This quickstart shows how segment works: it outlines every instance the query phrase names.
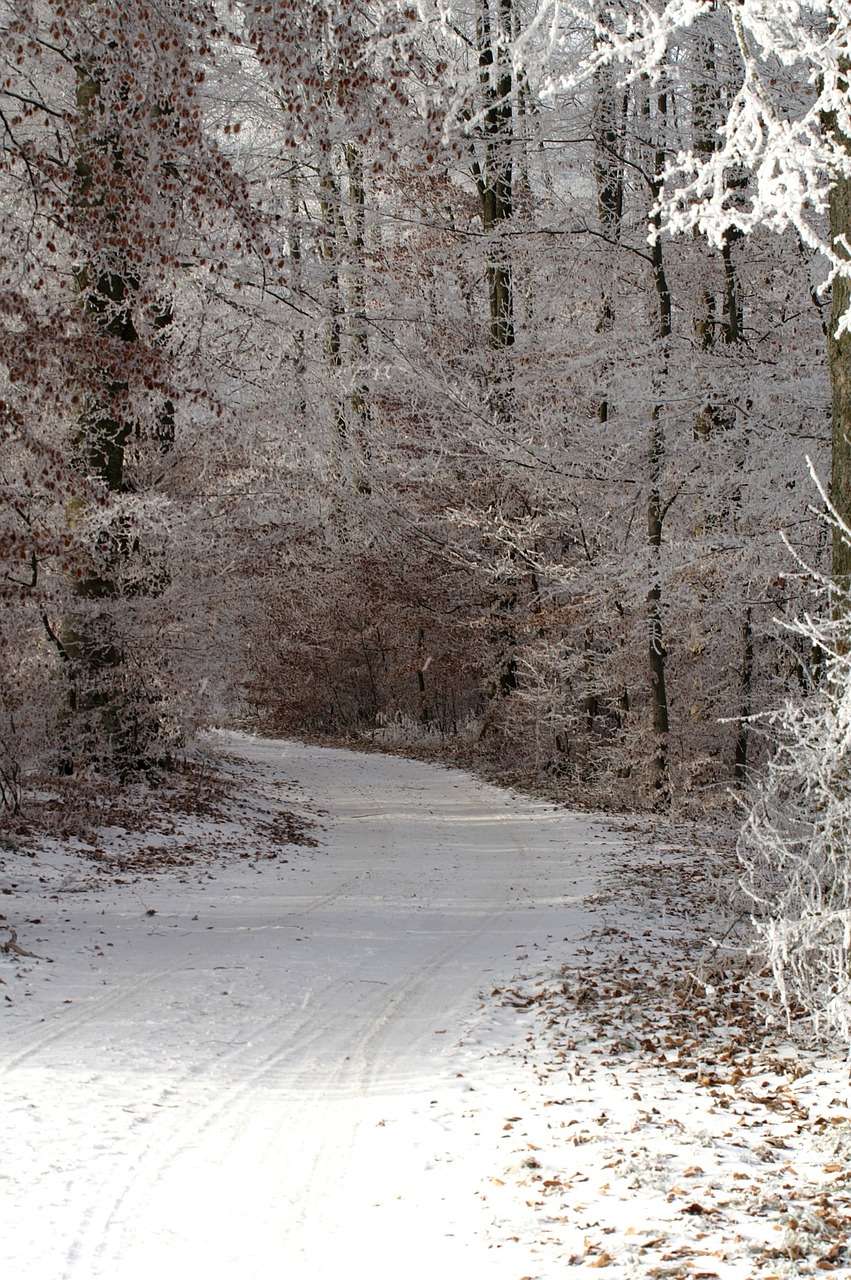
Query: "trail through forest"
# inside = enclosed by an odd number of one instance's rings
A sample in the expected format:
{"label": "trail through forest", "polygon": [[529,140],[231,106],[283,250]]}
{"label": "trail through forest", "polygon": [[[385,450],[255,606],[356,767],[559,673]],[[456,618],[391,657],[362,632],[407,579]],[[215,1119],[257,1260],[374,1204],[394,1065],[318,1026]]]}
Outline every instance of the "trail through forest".
{"label": "trail through forest", "polygon": [[713,914],[697,848],[650,846],[633,831],[496,789],[459,771],[389,757],[218,734],[207,751],[232,776],[228,795],[201,817],[151,808],[147,830],[135,834],[117,824],[60,839],[21,838],[0,855],[6,947],[0,957],[2,1131],[0,1185],[4,1269],[18,1280],[127,1280],[159,1274],[216,1280],[338,1277],[563,1277],[566,1265],[621,1276],[739,1277],[851,1272],[847,1252],[849,1126],[843,1067],[780,1032],[766,1040],[748,1021],[740,987],[722,967],[710,975]]}

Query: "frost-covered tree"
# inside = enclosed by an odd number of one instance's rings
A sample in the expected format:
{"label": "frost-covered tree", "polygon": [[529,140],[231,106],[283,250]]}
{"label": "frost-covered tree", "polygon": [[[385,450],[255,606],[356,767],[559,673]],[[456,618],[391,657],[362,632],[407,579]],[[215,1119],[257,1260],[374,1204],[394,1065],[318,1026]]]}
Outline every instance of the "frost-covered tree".
{"label": "frost-covered tree", "polygon": [[[674,233],[700,232],[722,252],[729,252],[730,239],[764,229],[794,235],[804,250],[814,251],[824,260],[820,295],[832,284],[833,312],[828,334],[833,405],[831,499],[843,518],[851,513],[851,453],[847,444],[851,414],[848,389],[851,352],[844,337],[851,323],[849,303],[851,211],[847,193],[851,182],[851,100],[848,77],[851,12],[844,0],[795,0],[776,6],[753,0],[688,0],[595,6],[569,2],[551,5],[550,15],[557,26],[568,18],[589,24],[596,33],[594,52],[578,75],[600,66],[621,65],[629,76],[663,77],[682,71],[684,48],[696,40],[713,52],[724,43],[736,53],[711,102],[702,88],[692,99],[690,110],[697,125],[709,108],[714,116],[715,145],[708,147],[701,141],[702,126],[691,143],[673,152],[662,176],[658,206],[658,226]],[[850,567],[843,537],[834,538],[834,577],[845,578]]]}
{"label": "frost-covered tree", "polygon": [[[201,715],[198,687],[240,688],[263,723],[351,732],[409,732],[422,743],[460,743],[477,757],[585,796],[659,802],[742,777],[751,761],[748,730],[720,722],[766,706],[797,676],[797,652],[779,658],[770,618],[794,611],[800,587],[784,570],[775,528],[794,524],[807,557],[818,561],[820,533],[793,478],[825,440],[823,338],[808,249],[791,231],[774,241],[729,223],[716,242],[664,235],[666,181],[680,152],[714,164],[742,52],[727,8],[685,10],[664,68],[642,25],[663,12],[637,5],[554,6],[546,0],[478,0],[466,9],[382,0],[356,7],[334,0],[274,4],[118,6],[99,0],[81,7],[16,5],[2,31],[7,61],[3,244],[7,306],[3,370],[10,434],[2,443],[9,655],[35,636],[62,760],[118,766],[162,754],[169,735]],[[754,188],[738,167],[734,207],[741,212]],[[631,79],[617,69],[621,52],[644,57]],[[21,726],[10,660],[9,722]]]}
{"label": "frost-covered tree", "polygon": [[[89,765],[124,776],[165,757],[180,739],[193,699],[185,661],[188,626],[186,500],[192,491],[186,446],[189,422],[215,418],[216,405],[186,360],[186,281],[194,274],[219,275],[234,221],[251,230],[244,190],[205,124],[205,60],[220,29],[211,8],[174,2],[156,7],[93,1],[85,5],[17,4],[4,12],[0,27],[3,215],[0,242],[2,325],[4,586],[11,635],[27,637],[49,677],[34,682],[13,717],[19,729],[30,718],[51,729],[41,749],[69,772]],[[4,686],[19,688],[18,640],[4,649]]]}
{"label": "frost-covered tree", "polygon": [[[719,250],[692,236],[648,246],[647,235],[668,157],[692,139],[691,94],[696,82],[705,102],[697,135],[706,154],[733,44],[702,34],[698,52],[688,49],[687,82],[672,73],[666,103],[648,78],[625,86],[600,71],[582,94],[547,87],[531,56],[502,78],[513,108],[487,127],[497,75],[484,79],[476,11],[406,29],[422,68],[441,68],[443,130],[433,129],[434,90],[420,99],[409,81],[394,104],[394,156],[377,126],[361,146],[365,201],[350,199],[344,145],[334,151],[335,206],[326,201],[317,165],[301,165],[298,270],[320,308],[291,328],[290,360],[315,390],[302,420],[314,446],[300,486],[313,510],[280,553],[279,602],[270,603],[271,618],[315,618],[306,635],[326,635],[324,646],[298,648],[312,672],[313,722],[368,730],[402,716],[421,737],[423,719],[411,713],[429,655],[434,676],[449,633],[466,660],[468,687],[454,696],[466,742],[480,755],[552,778],[562,787],[634,799],[720,784],[747,767],[748,730],[717,723],[766,704],[794,673],[796,658],[778,659],[771,618],[794,607],[796,583],[784,574],[776,527],[808,520],[805,501],[791,480],[823,434],[826,377],[820,361],[821,322],[797,242],[728,237]],[[333,400],[319,395],[322,370],[334,372],[346,408],[356,334],[348,299],[358,294],[368,337],[369,494],[322,462],[322,450],[339,457]],[[357,644],[377,653],[408,654],[409,683],[372,679],[357,712],[339,716],[329,672],[350,669]],[[481,176],[510,143],[513,204],[496,225],[482,203]],[[511,299],[510,341],[494,343],[494,246],[497,239]],[[513,49],[531,55],[543,38],[533,6],[516,6]],[[416,612],[385,608],[374,566],[378,546],[386,550],[388,595],[420,601]],[[591,27],[559,55],[567,80],[595,39]],[[349,130],[345,94],[325,110],[339,139]],[[284,687],[274,703],[283,719],[295,659],[291,650],[280,668]],[[364,207],[363,252],[353,257],[355,212]],[[324,532],[323,505],[341,534],[335,551]],[[326,226],[333,227],[337,288],[326,255]],[[301,135],[300,161],[325,134]],[[509,412],[494,413],[496,369],[505,394],[495,397]],[[451,607],[439,582],[452,581],[457,600]],[[422,575],[402,548],[419,547]],[[364,641],[360,617],[381,628]],[[336,366],[328,357],[327,332],[335,333]],[[796,327],[794,359],[784,339]],[[275,386],[269,410],[288,393]],[[360,289],[344,287],[351,271]]]}
{"label": "frost-covered tree", "polygon": [[[830,584],[821,581],[821,615],[802,614],[791,626],[811,652],[809,696],[789,699],[770,719],[777,743],[768,768],[756,783],[749,813],[738,840],[742,886],[789,1017],[803,1011],[813,1016],[817,1030],[851,1038],[851,861],[848,856],[851,833],[851,660],[848,641],[848,597],[826,590]],[[851,539],[851,531],[833,512],[831,518],[838,536]],[[824,605],[832,597],[833,616],[825,616]]]}
{"label": "frost-covered tree", "polygon": [[[832,312],[825,328],[832,397],[830,487],[822,496],[832,515],[832,576],[822,580],[821,623],[804,614],[791,626],[801,653],[811,647],[815,666],[802,665],[802,682],[810,685],[804,696],[789,700],[773,720],[779,744],[757,791],[740,843],[745,888],[787,1006],[798,1003],[846,1037],[851,1030],[848,963],[851,913],[848,873],[848,684],[851,485],[851,396],[850,292],[851,178],[849,71],[851,12],[843,0],[766,5],[754,0],[717,4],[672,2],[608,8],[594,55],[604,66],[619,60],[634,74],[656,78],[682,66],[682,49],[712,21],[736,54],[730,79],[716,97],[717,135],[715,146],[683,146],[667,165],[657,207],[660,225],[673,232],[700,231],[727,257],[732,239],[774,232],[796,239],[803,255],[818,254],[825,266],[812,285],[815,305],[832,286]],[[694,118],[707,105],[704,97],[691,99]],[[583,7],[571,4],[564,7],[576,16]],[[585,8],[586,21],[597,17]]]}

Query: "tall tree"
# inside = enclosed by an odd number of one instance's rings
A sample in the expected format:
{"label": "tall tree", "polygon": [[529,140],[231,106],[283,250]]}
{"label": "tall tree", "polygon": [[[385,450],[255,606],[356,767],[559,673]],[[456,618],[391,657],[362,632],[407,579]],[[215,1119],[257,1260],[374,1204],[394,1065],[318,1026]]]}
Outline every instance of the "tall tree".
{"label": "tall tree", "polygon": [[479,0],[476,35],[481,96],[481,117],[482,155],[474,159],[473,171],[481,205],[482,227],[485,239],[487,292],[489,307],[489,341],[492,352],[490,407],[496,421],[504,425],[511,425],[513,401],[510,353],[515,341],[512,255],[506,235],[513,212],[514,139],[513,134],[513,84],[511,54],[513,0]]}
{"label": "tall tree", "polygon": [[[833,282],[832,305],[827,341],[832,394],[832,455],[829,499],[845,524],[851,523],[851,330],[848,326],[848,317],[851,310],[851,136],[848,112],[835,108],[825,112],[824,123],[827,139],[835,154],[844,157],[843,163],[836,165],[829,197],[829,219],[830,241],[838,260]],[[851,590],[851,543],[839,524],[833,529],[832,576],[837,586],[846,594]],[[844,31],[838,27],[835,11],[832,22],[839,50],[836,67],[836,92],[847,101],[851,87],[849,73],[851,58],[845,50],[849,37],[846,17]]]}
{"label": "tall tree", "polygon": [[[851,450],[848,445],[851,411],[848,340],[851,263],[848,252],[851,212],[849,199],[851,118],[848,71],[851,54],[851,16],[841,0],[818,0],[769,8],[755,0],[724,0],[721,9],[739,58],[738,88],[728,96],[720,144],[710,155],[699,147],[679,155],[668,171],[659,206],[664,225],[675,232],[699,227],[722,252],[728,279],[727,323],[733,333],[738,322],[730,252],[734,237],[767,228],[780,233],[792,228],[801,244],[820,251],[828,263],[833,289],[833,314],[828,342],[833,401],[831,503],[845,523],[851,516]],[[715,0],[684,9],[672,3],[657,14],[646,11],[629,30],[615,21],[605,36],[602,61],[621,59],[654,75],[684,31],[716,9]],[[833,542],[833,571],[838,586],[847,587],[851,556],[841,533]],[[748,194],[742,192],[742,172],[753,175]],[[829,229],[823,226],[824,205],[829,204]]]}
{"label": "tall tree", "polygon": [[[52,507],[77,558],[64,568],[55,557],[40,564],[52,583],[50,607],[42,610],[42,624],[64,671],[67,689],[62,756],[66,769],[90,763],[124,776],[166,755],[180,735],[176,680],[165,635],[173,632],[176,614],[166,615],[173,545],[167,518],[176,435],[189,401],[188,378],[172,357],[174,299],[180,280],[205,259],[205,272],[219,272],[231,217],[251,223],[242,188],[205,128],[202,87],[212,42],[220,29],[211,7],[172,0],[158,7],[94,0],[82,6],[22,4],[2,36],[7,65],[1,98],[17,112],[3,117],[17,146],[13,167],[19,186],[30,185],[32,218],[21,258],[23,288],[14,293],[5,279],[4,306],[14,329],[24,318],[31,352],[24,381],[31,388],[52,374],[44,403],[52,450],[63,459],[72,499]],[[39,314],[50,320],[53,356],[38,338]],[[15,357],[5,367],[15,376]]]}

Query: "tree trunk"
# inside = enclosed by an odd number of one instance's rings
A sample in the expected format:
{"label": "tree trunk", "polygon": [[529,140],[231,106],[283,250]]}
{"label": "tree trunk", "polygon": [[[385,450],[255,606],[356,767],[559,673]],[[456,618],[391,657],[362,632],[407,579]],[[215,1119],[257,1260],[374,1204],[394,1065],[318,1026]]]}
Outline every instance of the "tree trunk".
{"label": "tree trunk", "polygon": [[[656,403],[652,411],[649,439],[649,488],[647,508],[647,527],[651,561],[651,585],[647,595],[649,630],[649,663],[653,728],[655,744],[652,766],[652,787],[661,801],[667,799],[669,764],[668,750],[669,716],[666,675],[667,657],[664,634],[661,571],[661,553],[665,510],[660,488],[666,450],[662,405]],[[657,312],[656,333],[660,359],[659,384],[663,387],[667,378],[668,341],[672,332],[672,300],[666,272],[660,230],[660,216],[657,212],[651,219],[655,234],[651,250],[652,270]],[[654,204],[658,198],[665,161],[665,136],[668,108],[668,95],[663,91],[656,96],[656,139],[651,188]],[[650,98],[646,98],[644,106],[645,123],[652,128]]]}
{"label": "tree trunk", "polygon": [[[720,343],[728,347],[742,342],[743,320],[741,295],[732,251],[737,235],[730,227],[722,235],[721,256],[723,271],[720,306],[711,282],[703,291],[703,311],[697,315],[694,328],[703,351],[710,352]],[[711,158],[718,146],[718,129],[723,117],[719,76],[716,61],[716,47],[710,30],[699,36],[698,51],[701,76],[692,86],[694,152],[704,163]],[[741,626],[741,664],[739,670],[739,723],[734,750],[733,773],[738,783],[746,780],[749,739],[747,722],[750,715],[754,661],[752,605],[744,601],[745,606]],[[695,417],[694,438],[706,440],[719,432],[731,429],[735,423],[735,411],[709,399]],[[732,499],[734,521],[741,504],[741,488],[737,484]],[[739,473],[746,466],[746,446],[734,464]],[[743,179],[732,173],[729,180],[734,189],[742,185]],[[715,514],[715,519],[727,525],[731,512]],[[712,13],[705,15],[705,21],[712,22]]]}
{"label": "tree trunk", "polygon": [[366,377],[369,359],[369,346],[366,321],[366,234],[366,202],[362,151],[350,142],[345,149],[349,180],[349,200],[352,227],[348,239],[351,252],[349,300],[350,322],[350,356],[352,387],[350,397],[354,438],[351,443],[358,452],[356,486],[359,493],[368,495],[372,489],[368,476],[370,411],[369,390]]}
{"label": "tree trunk", "polygon": [[[594,143],[594,175],[596,184],[599,223],[604,239],[614,254],[620,242],[623,221],[624,181],[623,133],[629,98],[619,86],[618,77],[614,66],[604,66],[596,72],[594,78],[594,118],[592,128]],[[615,314],[613,287],[617,272],[606,270],[596,331],[600,333],[610,333],[614,326]],[[608,395],[600,401],[598,412],[599,422],[607,422],[609,415]],[[606,16],[601,14],[600,21],[606,23]]]}
{"label": "tree trunk", "polygon": [[321,252],[326,267],[325,288],[328,301],[328,314],[325,343],[330,392],[333,448],[341,462],[347,447],[348,428],[342,382],[343,358],[343,309],[340,294],[339,265],[340,199],[337,181],[333,171],[331,155],[327,155],[320,178],[319,201],[321,224]]}
{"label": "tree trunk", "polygon": [[481,0],[478,22],[479,75],[484,104],[483,119],[483,160],[474,162],[473,171],[480,199],[483,231],[486,237],[486,277],[489,305],[489,343],[492,354],[490,408],[495,420],[501,425],[510,426],[513,419],[512,375],[508,356],[515,339],[512,262],[505,232],[513,213],[513,134],[512,69],[508,51],[512,28],[512,0]]}
{"label": "tree trunk", "polygon": [[[513,212],[513,83],[509,47],[512,36],[513,0],[480,0],[477,22],[479,81],[483,101],[482,148],[481,159],[474,159],[472,170],[479,196],[487,259],[485,269],[489,308],[488,341],[490,352],[488,407],[496,428],[511,432],[514,428],[515,409],[510,355],[515,339],[512,260],[506,234]],[[495,583],[491,612],[491,643],[497,656],[497,672],[491,688],[491,696],[508,697],[517,688],[516,632],[515,619],[518,591],[516,576],[510,571]],[[513,565],[513,552],[508,556]]]}
{"label": "tree trunk", "polygon": [[[115,603],[123,593],[121,578],[131,558],[139,556],[138,540],[119,513],[102,527],[92,547],[87,568],[71,587],[76,606],[66,616],[57,639],[69,681],[63,772],[72,772],[78,760],[115,770],[120,777],[153,764],[159,727],[156,710],[129,667],[124,641],[117,623]],[[89,264],[77,270],[76,283],[84,325],[96,350],[105,350],[104,366],[90,369],[87,396],[73,444],[74,463],[85,476],[99,484],[110,498],[126,493],[125,449],[136,428],[128,416],[126,366],[120,350],[140,345],[134,315],[141,281],[120,250],[113,254],[108,266]],[[104,214],[106,182],[121,188],[126,160],[119,137],[99,131],[100,72],[93,57],[81,56],[77,62],[78,148],[75,216],[83,229],[90,218],[105,224],[114,243],[129,237],[133,211],[113,197],[110,211]],[[159,450],[170,449],[174,436],[174,405],[165,399],[153,430]],[[165,330],[171,321],[171,307],[164,303],[153,320],[154,329]]]}
{"label": "tree trunk", "polygon": [[[845,331],[837,338],[837,327],[851,304],[851,278],[844,273],[834,279],[831,317],[828,335],[828,350],[832,404],[832,457],[830,491],[831,502],[842,520],[851,527],[851,332]],[[836,252],[844,257],[849,256],[843,246],[847,239],[851,242],[851,177],[839,176],[830,192],[830,233]],[[838,528],[833,530],[832,577],[836,587],[845,593],[851,588],[851,544]],[[847,150],[851,150],[850,140],[842,136],[842,142]]]}
{"label": "tree trunk", "polygon": [[[307,355],[305,329],[301,326],[296,326],[293,333],[293,346],[292,363],[295,388],[295,408],[297,424],[302,431],[307,430],[308,418],[307,389],[306,381],[307,371]],[[301,212],[301,203],[297,170],[290,176],[290,197],[289,202],[291,221],[290,253],[294,267],[294,285],[300,300],[304,296],[302,236],[299,227]]]}
{"label": "tree trunk", "polygon": [[[624,132],[630,93],[621,89],[616,71],[611,65],[597,70],[594,79],[594,115],[592,126],[594,145],[594,174],[597,192],[597,207],[600,230],[609,250],[608,263],[603,275],[602,291],[595,331],[610,338],[614,331],[616,316],[614,285],[617,278],[617,248],[621,241],[624,205]],[[596,676],[592,659],[595,639],[593,625],[587,625],[584,636],[584,668],[585,690],[582,702],[584,723],[590,746],[599,710],[599,701],[595,687]],[[597,407],[598,421],[603,425],[610,420],[612,412],[608,383],[612,361],[608,353],[600,359],[600,381],[603,387]],[[599,20],[606,22],[604,13]]]}
{"label": "tree trunk", "polygon": [[742,625],[742,648],[743,656],[740,677],[740,717],[735,749],[734,766],[734,775],[737,782],[743,785],[747,780],[747,773],[749,742],[747,723],[751,713],[751,702],[753,678],[754,652],[751,605],[747,605]]}

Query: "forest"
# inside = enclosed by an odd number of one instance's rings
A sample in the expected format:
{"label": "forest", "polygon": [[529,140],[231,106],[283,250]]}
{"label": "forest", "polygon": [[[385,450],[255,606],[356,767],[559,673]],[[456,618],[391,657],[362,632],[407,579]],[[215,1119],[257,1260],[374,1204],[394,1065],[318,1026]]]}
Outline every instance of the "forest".
{"label": "forest", "polygon": [[458,761],[573,805],[701,814],[745,806],[741,851],[746,889],[778,957],[795,950],[800,980],[847,1030],[847,941],[847,584],[851,575],[851,355],[847,321],[851,224],[850,11],[844,0],[597,0],[191,0],[7,0],[0,8],[0,583],[0,802],[13,825],[33,789],[100,777],[128,787],[169,770],[197,730],[215,723],[322,741],[352,741]]}

